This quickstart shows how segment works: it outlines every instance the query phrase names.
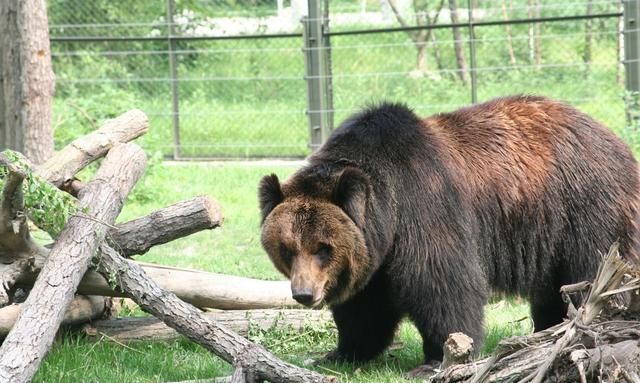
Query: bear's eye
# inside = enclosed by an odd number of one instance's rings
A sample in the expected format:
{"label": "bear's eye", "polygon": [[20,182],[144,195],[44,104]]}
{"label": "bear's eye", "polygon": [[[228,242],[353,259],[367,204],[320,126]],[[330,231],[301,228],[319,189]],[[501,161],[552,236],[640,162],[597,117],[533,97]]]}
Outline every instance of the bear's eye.
{"label": "bear's eye", "polygon": [[319,260],[321,265],[325,264],[330,260],[331,256],[332,250],[330,246],[325,244],[321,244],[315,254],[316,258]]}
{"label": "bear's eye", "polygon": [[290,265],[291,265],[293,256],[293,253],[285,244],[281,243],[280,246],[280,255],[285,264]]}

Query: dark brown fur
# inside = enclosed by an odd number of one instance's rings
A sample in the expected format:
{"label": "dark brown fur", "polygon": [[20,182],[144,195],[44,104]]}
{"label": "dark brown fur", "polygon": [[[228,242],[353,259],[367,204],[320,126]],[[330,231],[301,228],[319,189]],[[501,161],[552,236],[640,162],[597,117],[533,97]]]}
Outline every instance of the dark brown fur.
{"label": "dark brown fur", "polygon": [[347,360],[369,360],[389,345],[400,318],[411,317],[422,335],[426,360],[441,359],[443,342],[450,332],[463,331],[481,343],[483,308],[490,289],[521,294],[530,300],[535,328],[539,330],[560,322],[566,311],[558,291],[561,285],[593,278],[601,256],[617,240],[625,257],[636,257],[636,230],[639,187],[636,162],[626,145],[611,132],[586,115],[562,103],[538,97],[509,97],[423,119],[401,105],[385,104],[368,109],[347,119],[305,166],[281,186],[274,175],[264,178],[259,189],[263,219],[262,244],[278,269],[292,279],[293,296],[311,306],[325,300],[332,309],[339,333],[339,344],[331,357]]}

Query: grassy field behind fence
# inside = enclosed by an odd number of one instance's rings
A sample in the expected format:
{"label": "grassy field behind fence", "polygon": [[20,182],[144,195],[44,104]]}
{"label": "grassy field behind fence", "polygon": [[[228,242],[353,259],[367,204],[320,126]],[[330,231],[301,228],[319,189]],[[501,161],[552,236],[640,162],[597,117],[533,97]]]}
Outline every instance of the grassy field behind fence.
{"label": "grassy field behind fence", "polygon": [[[185,157],[302,157],[308,153],[307,100],[301,37],[275,39],[180,42],[178,58],[181,149]],[[568,101],[620,133],[624,125],[622,72],[618,61],[617,18],[594,21],[590,65],[584,63],[585,47],[584,20],[540,24],[540,67],[530,61],[528,45],[528,25],[514,25],[512,43],[516,62],[510,62],[504,27],[483,27],[476,30],[478,101],[511,94],[537,94]],[[53,44],[54,66],[58,80],[54,110],[58,147],[95,127],[96,121],[115,116],[132,107],[140,108],[150,116],[153,129],[141,141],[147,151],[173,155],[173,139],[170,78],[165,44],[161,42],[109,43]],[[406,103],[422,115],[450,111],[471,102],[471,89],[455,77],[456,63],[450,29],[434,31],[438,41],[428,47],[427,72],[422,76],[413,76],[417,50],[405,32],[335,37],[331,39],[332,51],[333,95],[336,124],[362,105],[384,99]],[[461,29],[466,62],[470,63],[466,29]],[[440,58],[439,65],[435,57],[436,47]]]}

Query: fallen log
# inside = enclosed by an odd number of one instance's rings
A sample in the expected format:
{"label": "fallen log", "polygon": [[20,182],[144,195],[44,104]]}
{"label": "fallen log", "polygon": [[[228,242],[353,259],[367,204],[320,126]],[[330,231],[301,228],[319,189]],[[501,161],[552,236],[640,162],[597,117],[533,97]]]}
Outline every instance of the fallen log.
{"label": "fallen log", "polygon": [[78,138],[53,155],[50,159],[35,170],[37,174],[57,187],[62,188],[72,183],[75,175],[93,161],[105,155],[111,148],[120,143],[127,143],[139,137],[147,132],[149,128],[149,122],[147,117],[141,110],[133,109],[116,118],[105,121],[102,127],[85,136]]}
{"label": "fallen log", "polygon": [[[209,308],[229,310],[238,310],[301,307],[291,296],[290,281],[267,281],[228,275],[204,272],[197,270],[172,267],[147,263],[139,263],[146,273],[163,288],[176,294],[179,298],[200,308]],[[78,293],[86,295],[99,295],[117,297],[123,297],[127,296],[124,292],[113,288],[113,285],[106,277],[90,269],[82,279],[78,287]],[[37,277],[40,266],[46,258],[42,256],[38,256],[32,269],[22,272],[15,283],[17,287],[30,288]]]}
{"label": "fallen log", "polygon": [[88,269],[95,251],[119,213],[128,193],[142,173],[146,164],[144,152],[136,144],[121,144],[111,150],[94,178],[80,193],[78,212],[69,219],[50,252],[43,268],[23,306],[16,322],[0,348],[0,381],[27,382],[31,380],[43,358],[50,348],[65,311],[72,299],[82,277]]}
{"label": "fallen log", "polygon": [[200,196],[177,203],[156,211],[146,216],[117,225],[109,234],[110,243],[124,256],[146,253],[151,247],[178,239],[203,230],[216,228],[222,224],[222,217],[221,210],[217,202],[208,196]]}
{"label": "fallen log", "polygon": [[[238,311],[212,311],[203,313],[204,317],[226,327],[242,336],[247,336],[250,329],[268,330],[276,326],[280,329],[295,331],[299,331],[303,329],[315,329],[333,324],[331,313],[326,310],[254,310]],[[128,317],[95,321],[83,327],[84,333],[91,339],[101,339],[103,335],[109,339],[113,339],[123,343],[142,341],[163,341],[174,340],[180,337],[179,333],[166,325],[160,320],[154,317]]]}
{"label": "fallen log", "polygon": [[146,311],[163,320],[166,324],[192,340],[200,344],[235,367],[234,375],[231,381],[254,382],[265,380],[272,382],[292,383],[335,382],[336,377],[327,377],[312,371],[306,370],[282,361],[271,354],[262,347],[253,343],[205,317],[197,308],[182,301],[172,293],[162,289],[146,275],[143,269],[135,263],[122,257],[114,250],[103,244],[100,249],[100,272],[104,275],[111,275],[121,288],[128,293],[135,302]]}
{"label": "fallen log", "polygon": [[[106,307],[105,302],[105,298],[100,296],[89,296],[77,295],[71,302],[64,315],[62,325],[76,325],[85,323],[98,318],[104,314]],[[22,307],[22,304],[13,304],[0,309],[0,340],[8,334],[15,323]]]}

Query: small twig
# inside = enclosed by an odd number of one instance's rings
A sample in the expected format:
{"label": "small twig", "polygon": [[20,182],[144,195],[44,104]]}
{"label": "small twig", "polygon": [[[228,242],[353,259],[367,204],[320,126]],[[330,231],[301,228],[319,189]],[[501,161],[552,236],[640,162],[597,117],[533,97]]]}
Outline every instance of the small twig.
{"label": "small twig", "polygon": [[87,111],[82,108],[74,103],[70,101],[67,101],[67,104],[74,109],[75,109],[81,113],[89,122],[90,123],[93,130],[97,130],[99,127],[96,122],[95,119],[90,116]]}
{"label": "small twig", "polygon": [[141,354],[144,355],[145,353],[139,350],[133,348],[121,342],[116,339],[111,337],[108,335],[104,333],[100,332],[99,335],[127,349]]}
{"label": "small twig", "polygon": [[630,372],[626,370],[623,368],[621,368],[621,372],[623,376],[628,383],[640,383],[640,376],[634,372]]}
{"label": "small twig", "polygon": [[577,362],[576,364],[578,371],[581,383],[587,383],[586,375],[584,369],[584,364],[581,362]]}
{"label": "small twig", "polygon": [[582,292],[588,289],[591,285],[591,283],[587,281],[583,281],[576,283],[567,285],[563,285],[560,289],[561,292],[567,294],[572,294],[578,292]]}
{"label": "small twig", "polygon": [[315,367],[326,371],[332,374],[339,376],[343,376],[346,375],[340,372],[326,367],[321,365],[315,365]]}
{"label": "small twig", "polygon": [[530,316],[525,316],[518,319],[507,322],[507,325],[515,324],[530,319]]}
{"label": "small twig", "polygon": [[86,219],[94,222],[99,223],[111,229],[117,229],[117,227],[108,223],[91,216],[81,213],[78,212],[73,214],[69,217],[75,217],[83,219]]}

